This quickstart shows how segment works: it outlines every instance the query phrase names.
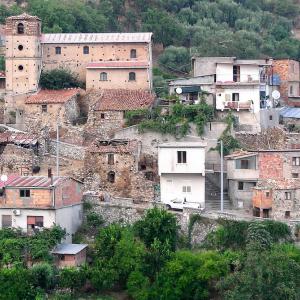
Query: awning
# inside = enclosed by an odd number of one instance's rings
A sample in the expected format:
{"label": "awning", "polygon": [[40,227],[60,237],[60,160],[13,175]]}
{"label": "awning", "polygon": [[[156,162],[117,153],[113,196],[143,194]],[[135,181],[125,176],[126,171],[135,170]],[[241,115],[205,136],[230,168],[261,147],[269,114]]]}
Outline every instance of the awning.
{"label": "awning", "polygon": [[199,86],[184,86],[186,87],[181,87],[182,89],[182,93],[186,94],[189,93],[199,93],[201,91],[201,87]]}

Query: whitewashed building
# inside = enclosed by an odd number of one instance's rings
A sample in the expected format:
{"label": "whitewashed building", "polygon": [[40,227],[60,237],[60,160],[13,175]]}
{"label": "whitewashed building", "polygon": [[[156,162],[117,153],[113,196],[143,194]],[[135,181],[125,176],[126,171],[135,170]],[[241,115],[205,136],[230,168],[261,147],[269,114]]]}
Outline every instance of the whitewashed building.
{"label": "whitewashed building", "polygon": [[[204,208],[205,204],[205,150],[206,144],[201,142],[173,142],[159,145],[158,160],[158,164],[160,180],[161,200],[164,203],[170,208],[182,208],[184,205],[192,207]],[[174,203],[179,203],[179,206],[173,206]]]}

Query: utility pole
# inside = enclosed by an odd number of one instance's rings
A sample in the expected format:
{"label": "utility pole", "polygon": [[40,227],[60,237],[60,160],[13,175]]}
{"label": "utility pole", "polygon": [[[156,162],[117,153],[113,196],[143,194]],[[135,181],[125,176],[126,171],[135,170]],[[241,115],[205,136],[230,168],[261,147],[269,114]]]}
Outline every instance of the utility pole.
{"label": "utility pole", "polygon": [[221,175],[220,173],[221,177],[221,210],[222,214],[224,210],[224,186],[223,188],[224,182],[223,183],[224,179],[224,173],[223,156],[223,140],[220,140],[220,147],[221,163]]}
{"label": "utility pole", "polygon": [[57,119],[57,132],[56,147],[56,171],[58,177],[59,175],[59,123]]}

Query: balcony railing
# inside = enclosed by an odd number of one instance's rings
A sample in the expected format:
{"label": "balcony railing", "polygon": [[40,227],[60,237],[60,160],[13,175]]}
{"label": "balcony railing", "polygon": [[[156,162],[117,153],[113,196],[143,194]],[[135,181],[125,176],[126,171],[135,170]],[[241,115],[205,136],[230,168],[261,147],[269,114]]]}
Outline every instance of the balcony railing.
{"label": "balcony railing", "polygon": [[252,109],[252,101],[250,100],[245,102],[237,101],[226,101],[224,104],[224,109],[233,109],[238,111],[241,110],[248,110]]}

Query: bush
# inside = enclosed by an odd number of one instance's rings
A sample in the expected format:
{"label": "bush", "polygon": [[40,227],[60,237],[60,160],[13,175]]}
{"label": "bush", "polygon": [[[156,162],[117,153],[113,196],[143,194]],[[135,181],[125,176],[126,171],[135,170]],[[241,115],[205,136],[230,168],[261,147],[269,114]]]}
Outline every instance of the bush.
{"label": "bush", "polygon": [[40,84],[41,88],[45,89],[56,90],[70,88],[83,87],[83,84],[77,80],[76,76],[73,74],[68,70],[60,68],[61,69],[56,69],[48,71],[43,71],[40,78]]}
{"label": "bush", "polygon": [[46,291],[48,291],[53,288],[54,288],[56,282],[55,281],[55,273],[53,267],[47,263],[41,263],[36,265],[35,265],[31,268],[31,272],[32,284],[33,284],[35,288],[40,288]]}
{"label": "bush", "polygon": [[61,288],[65,288],[69,289],[73,292],[76,290],[80,290],[84,285],[86,281],[86,274],[83,268],[80,268],[71,267],[67,268],[64,268],[60,270],[59,275],[59,285]]}

